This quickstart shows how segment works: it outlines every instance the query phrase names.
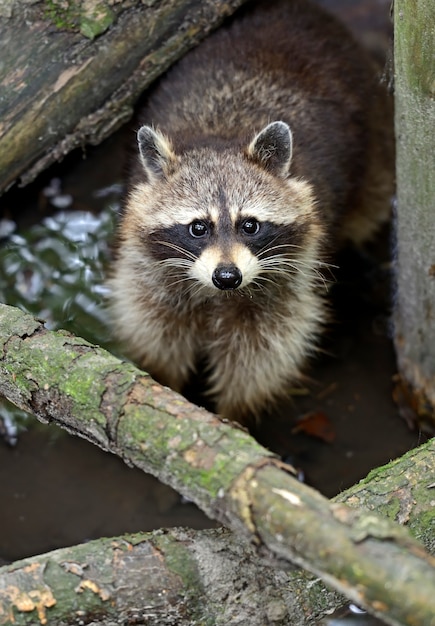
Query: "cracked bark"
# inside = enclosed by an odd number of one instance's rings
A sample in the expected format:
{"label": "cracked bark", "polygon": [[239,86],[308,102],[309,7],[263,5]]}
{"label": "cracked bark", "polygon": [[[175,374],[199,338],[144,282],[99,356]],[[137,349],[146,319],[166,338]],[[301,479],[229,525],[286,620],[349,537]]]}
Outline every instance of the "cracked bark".
{"label": "cracked bark", "polygon": [[[33,413],[42,421],[51,421],[119,456],[129,463],[149,472],[193,501],[211,517],[220,521],[253,545],[257,553],[280,565],[293,563],[321,577],[326,583],[391,624],[430,625],[435,613],[435,561],[403,528],[371,512],[351,509],[339,503],[330,503],[318,493],[295,480],[290,469],[251,439],[246,432],[189,403],[182,397],[159,385],[132,365],[123,363],[109,353],[67,333],[47,331],[40,322],[14,308],[0,305],[1,346],[0,382],[2,394],[18,406]],[[428,480],[434,481],[433,472],[424,476],[427,493]]]}

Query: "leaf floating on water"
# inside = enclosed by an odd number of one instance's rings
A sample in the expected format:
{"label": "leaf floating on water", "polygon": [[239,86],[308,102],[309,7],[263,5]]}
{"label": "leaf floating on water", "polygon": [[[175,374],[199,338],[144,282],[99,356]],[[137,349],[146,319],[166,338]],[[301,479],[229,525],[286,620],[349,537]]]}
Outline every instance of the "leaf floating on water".
{"label": "leaf floating on water", "polygon": [[332,423],[325,413],[321,411],[312,411],[305,414],[298,419],[297,423],[292,430],[292,434],[302,433],[322,440],[328,443],[332,443],[336,437],[336,433]]}

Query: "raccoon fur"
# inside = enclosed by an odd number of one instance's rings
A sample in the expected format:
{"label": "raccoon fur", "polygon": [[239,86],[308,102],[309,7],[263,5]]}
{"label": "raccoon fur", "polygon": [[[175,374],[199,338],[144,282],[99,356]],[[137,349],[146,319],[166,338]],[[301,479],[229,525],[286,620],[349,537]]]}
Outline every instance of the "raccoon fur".
{"label": "raccoon fur", "polygon": [[118,246],[110,280],[112,317],[116,336],[124,343],[127,353],[160,382],[182,392],[200,364],[204,371],[206,392],[220,415],[242,422],[261,414],[286,395],[314,351],[326,320],[324,262],[348,240],[359,246],[387,219],[393,186],[393,157],[390,103],[371,62],[341,24],[308,0],[264,0],[248,3],[236,16],[178,62],[152,89],[140,114],[142,126],[137,134],[139,154],[133,166],[119,230]]}

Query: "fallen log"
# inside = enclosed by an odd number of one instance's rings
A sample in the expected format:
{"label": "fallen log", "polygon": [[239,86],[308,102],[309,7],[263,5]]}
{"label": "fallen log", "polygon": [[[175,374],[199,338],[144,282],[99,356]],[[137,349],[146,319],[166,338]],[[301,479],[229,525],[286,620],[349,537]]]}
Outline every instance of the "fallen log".
{"label": "fallen log", "polygon": [[[153,474],[193,501],[211,517],[218,520],[255,546],[257,552],[278,564],[293,563],[321,577],[329,585],[392,625],[428,626],[435,615],[435,561],[404,529],[373,513],[329,502],[321,495],[294,478],[291,469],[251,439],[246,432],[187,402],[184,398],[161,386],[132,365],[123,363],[105,351],[62,331],[50,332],[40,322],[14,308],[0,305],[0,343],[2,347],[0,362],[0,389],[4,396],[21,408],[33,413],[42,421],[51,421],[121,457],[127,462]],[[426,497],[430,498],[430,485],[426,483]],[[426,474],[425,481],[434,479]]]}
{"label": "fallen log", "polygon": [[63,3],[56,0],[30,3],[24,0],[0,4],[0,194],[18,180],[23,184],[30,182],[49,165],[60,159],[74,148],[88,144],[97,145],[132,116],[134,103],[143,90],[178,58],[220,23],[224,17],[232,13],[245,0],[168,0],[164,2],[129,0],[110,2],[91,0],[77,0]]}

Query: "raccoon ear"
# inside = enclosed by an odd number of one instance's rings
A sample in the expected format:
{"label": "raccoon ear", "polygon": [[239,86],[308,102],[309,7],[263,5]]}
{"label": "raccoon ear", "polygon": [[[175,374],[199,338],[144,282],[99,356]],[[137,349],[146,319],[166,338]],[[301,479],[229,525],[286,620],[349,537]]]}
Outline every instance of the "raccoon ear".
{"label": "raccoon ear", "polygon": [[168,167],[175,157],[172,147],[168,139],[161,133],[148,126],[142,126],[138,131],[137,136],[140,158],[146,173],[151,181],[164,175],[167,171]]}
{"label": "raccoon ear", "polygon": [[284,178],[288,175],[292,156],[292,133],[289,126],[280,120],[269,124],[258,134],[254,138],[248,147],[248,156],[274,175]]}

